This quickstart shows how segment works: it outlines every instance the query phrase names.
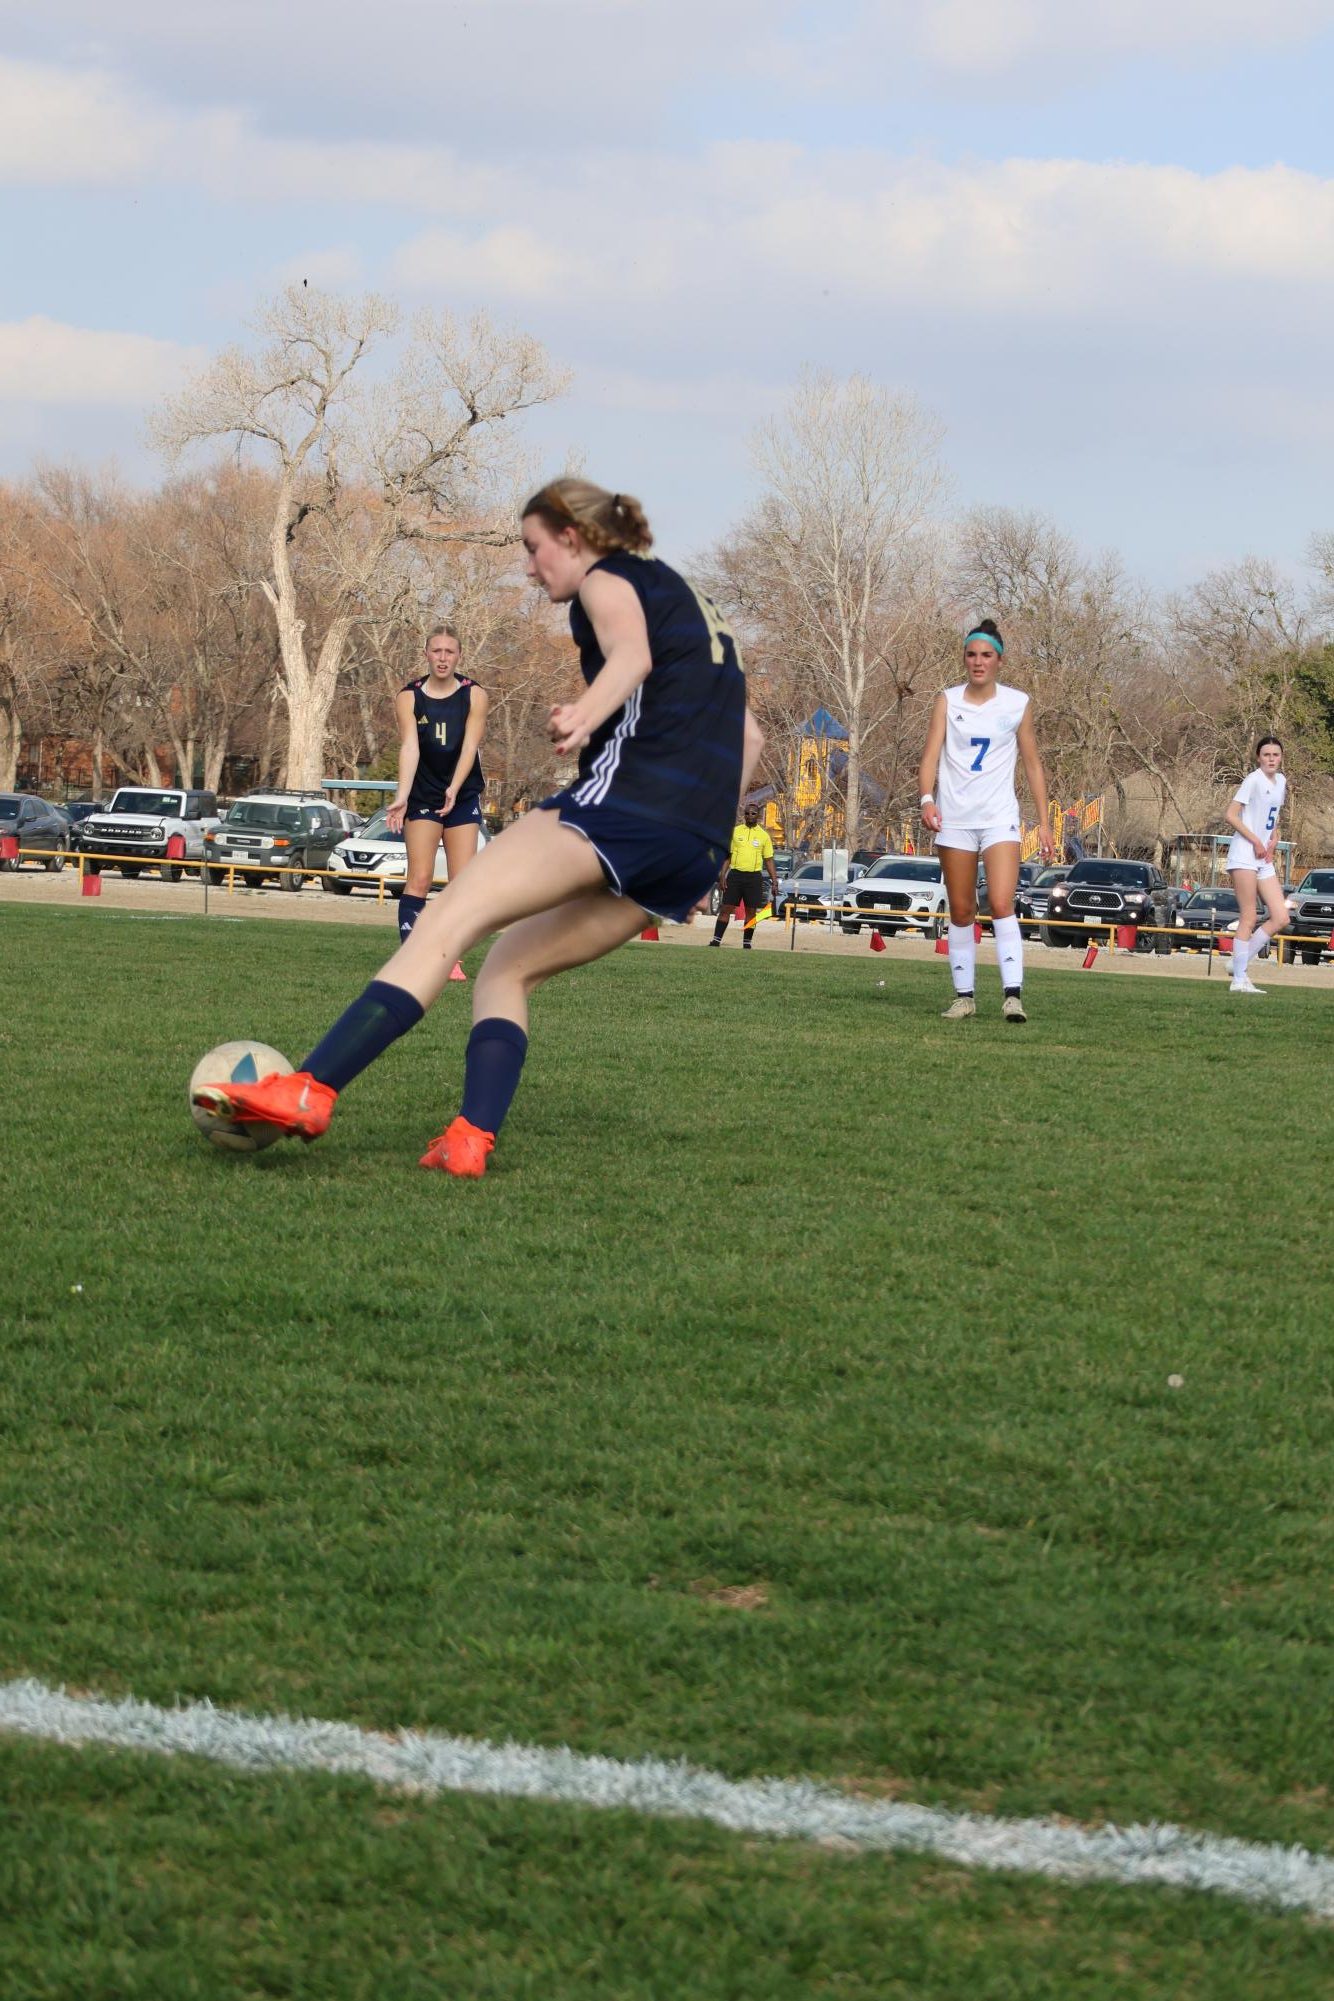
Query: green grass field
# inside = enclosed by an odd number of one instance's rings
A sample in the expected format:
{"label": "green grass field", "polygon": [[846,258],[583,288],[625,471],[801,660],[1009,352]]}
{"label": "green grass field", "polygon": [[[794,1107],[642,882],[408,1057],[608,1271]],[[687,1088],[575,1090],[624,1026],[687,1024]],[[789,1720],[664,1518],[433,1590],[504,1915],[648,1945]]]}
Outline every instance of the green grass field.
{"label": "green grass field", "polygon": [[[299,1057],[386,954],[379,931],[289,922],[147,922],[125,913],[4,909],[0,1082],[6,1291],[0,1388],[0,1678],[535,1743],[820,1780],[873,1796],[1089,1822],[1155,1820],[1330,1852],[1332,1619],[1329,995],[1296,989],[1238,1009],[1215,984],[1035,971],[1026,1031],[1004,1028],[988,968],[977,1022],[941,1024],[948,982],[938,961],[632,948],[539,997],[529,1070],[488,1179],[468,1186],[416,1171],[416,1153],[455,1109],[469,995],[460,988],[351,1091],[322,1143],[229,1159],[197,1138],[184,1102],[191,1065],[213,1042],[251,1033]],[[0,1993],[19,1997],[854,1996],[1327,1997],[1334,1975],[1329,1927],[1197,1894],[1065,1886],[556,1807],[388,1795],[361,1781],[267,1776],[1,1739]]]}

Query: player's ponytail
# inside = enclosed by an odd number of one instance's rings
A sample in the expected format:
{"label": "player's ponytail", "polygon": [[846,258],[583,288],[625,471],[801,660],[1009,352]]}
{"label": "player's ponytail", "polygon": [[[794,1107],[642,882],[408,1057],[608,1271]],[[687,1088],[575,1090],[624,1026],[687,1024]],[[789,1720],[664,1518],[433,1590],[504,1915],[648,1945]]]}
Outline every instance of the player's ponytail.
{"label": "player's ponytail", "polygon": [[1004,642],[998,626],[990,617],[979,620],[969,631],[965,639],[965,647],[972,641],[976,639],[984,640],[993,647],[998,656],[1003,655],[1004,649]]}
{"label": "player's ponytail", "polygon": [[627,494],[611,493],[581,478],[565,477],[549,482],[523,506],[522,516],[538,515],[554,534],[573,525],[589,548],[603,554],[619,549],[637,553],[648,550],[653,539],[641,502]]}

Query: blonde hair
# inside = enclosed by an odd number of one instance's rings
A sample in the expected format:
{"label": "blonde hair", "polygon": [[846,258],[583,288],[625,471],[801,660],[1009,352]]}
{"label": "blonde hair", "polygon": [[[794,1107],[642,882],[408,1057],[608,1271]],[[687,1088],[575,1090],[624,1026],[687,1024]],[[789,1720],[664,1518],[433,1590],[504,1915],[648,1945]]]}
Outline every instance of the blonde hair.
{"label": "blonde hair", "polygon": [[601,554],[620,549],[635,552],[648,551],[653,539],[644,510],[638,500],[626,494],[609,492],[588,481],[574,477],[561,477],[546,484],[524,505],[521,516],[538,515],[554,534],[573,525],[589,548]]}
{"label": "blonde hair", "polygon": [[441,623],[432,628],[427,634],[424,643],[425,648],[429,648],[431,641],[438,636],[448,636],[457,643],[462,651],[461,641],[459,633],[452,623]]}

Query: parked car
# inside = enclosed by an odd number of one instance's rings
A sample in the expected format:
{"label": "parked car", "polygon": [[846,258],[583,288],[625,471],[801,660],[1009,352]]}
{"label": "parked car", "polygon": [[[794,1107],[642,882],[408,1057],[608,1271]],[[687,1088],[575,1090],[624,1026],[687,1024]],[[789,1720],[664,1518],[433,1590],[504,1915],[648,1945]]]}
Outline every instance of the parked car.
{"label": "parked car", "polygon": [[1047,945],[1073,946],[1084,942],[1076,926],[1134,925],[1148,927],[1140,931],[1136,948],[1145,952],[1171,949],[1167,931],[1175,905],[1175,897],[1158,867],[1142,861],[1088,857],[1073,864],[1066,879],[1051,886],[1042,938]]}
{"label": "parked car", "polygon": [[207,877],[211,884],[226,880],[229,869],[237,871],[235,879],[256,888],[272,877],[283,891],[300,891],[308,874],[326,869],[334,846],[346,836],[338,811],[321,792],[265,791],[248,795],[234,804],[218,827],[206,833]]}
{"label": "parked car", "polygon": [[105,802],[88,800],[66,801],[61,809],[69,823],[71,836],[71,846],[76,847],[79,832],[86,820],[94,815],[105,813],[108,809]]}
{"label": "parked car", "polygon": [[67,823],[59,810],[36,795],[22,793],[0,794],[0,837],[16,838],[20,852],[16,858],[0,860],[0,869],[15,871],[26,861],[39,861],[49,872],[58,872],[64,868],[69,835]]}
{"label": "parked car", "polygon": [[87,873],[98,874],[109,860],[128,878],[136,878],[144,867],[157,867],[164,880],[175,881],[184,873],[182,862],[202,862],[205,855],[205,834],[219,825],[215,793],[203,790],[133,786],[118,788],[107,810],[86,817],[78,831],[78,845]]}
{"label": "parked car", "polygon": [[780,906],[775,915],[786,916],[790,906],[797,922],[819,921],[828,918],[832,904],[840,902],[849,883],[858,879],[865,871],[859,864],[849,863],[845,871],[830,877],[822,860],[814,860],[801,865],[785,884],[780,879]]}
{"label": "parked car", "polygon": [[1224,939],[1230,940],[1239,920],[1240,908],[1235,892],[1226,885],[1198,889],[1187,894],[1178,904],[1172,915],[1173,934],[1170,941],[1172,949],[1202,951],[1220,948]]}
{"label": "parked car", "polygon": [[853,884],[849,884],[840,902],[838,913],[841,928],[848,935],[857,935],[864,924],[885,935],[905,931],[923,932],[948,910],[941,860],[932,856],[886,856],[874,862]]}
{"label": "parked car", "polygon": [[[979,860],[976,890],[976,913],[978,921],[989,924],[991,920],[989,892],[985,869]],[[1029,887],[1044,867],[1041,862],[1026,862],[1019,865],[1016,894],[1016,914],[1019,893]]]}
{"label": "parked car", "polygon": [[1299,953],[1304,963],[1318,963],[1334,930],[1334,869],[1322,868],[1308,871],[1289,895],[1290,923],[1288,930],[1301,939],[1291,947],[1294,957]]}
{"label": "parked car", "polygon": [[1023,869],[1032,865],[1021,865],[1021,881],[1016,894],[1015,913],[1019,921],[1022,935],[1027,936],[1037,935],[1041,919],[1046,916],[1050,892],[1058,882],[1065,882],[1070,872],[1069,865],[1039,867],[1026,883],[1022,880]]}
{"label": "parked car", "polygon": [[[359,832],[339,841],[328,858],[321,885],[328,892],[345,895],[360,887],[376,889],[381,882],[394,898],[401,894],[407,870],[406,847],[402,833],[390,833],[385,826],[386,808],[381,808]],[[437,887],[447,881],[449,875],[442,842],[437,849],[432,880]],[[484,829],[479,831],[479,848],[485,844],[487,837]]]}

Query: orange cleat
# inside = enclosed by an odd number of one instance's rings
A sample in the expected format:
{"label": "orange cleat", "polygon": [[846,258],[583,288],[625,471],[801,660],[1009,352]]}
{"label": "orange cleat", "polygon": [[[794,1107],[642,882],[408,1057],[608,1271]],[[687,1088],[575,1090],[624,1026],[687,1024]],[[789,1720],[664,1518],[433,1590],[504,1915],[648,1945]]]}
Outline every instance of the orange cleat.
{"label": "orange cleat", "polygon": [[256,1121],[278,1126],[288,1134],[310,1141],[325,1133],[338,1095],[332,1088],[315,1080],[309,1073],[299,1071],[287,1074],[274,1073],[252,1084],[231,1083],[201,1085],[193,1094],[193,1103],[219,1116],[245,1122]]}
{"label": "orange cleat", "polygon": [[441,1170],[457,1177],[480,1178],[485,1174],[487,1157],[494,1148],[495,1136],[472,1124],[459,1115],[428,1147],[418,1163],[421,1167]]}

